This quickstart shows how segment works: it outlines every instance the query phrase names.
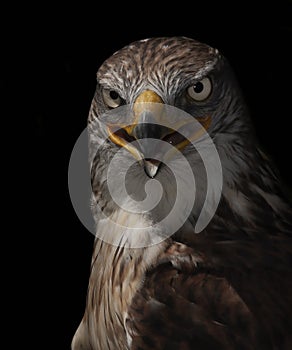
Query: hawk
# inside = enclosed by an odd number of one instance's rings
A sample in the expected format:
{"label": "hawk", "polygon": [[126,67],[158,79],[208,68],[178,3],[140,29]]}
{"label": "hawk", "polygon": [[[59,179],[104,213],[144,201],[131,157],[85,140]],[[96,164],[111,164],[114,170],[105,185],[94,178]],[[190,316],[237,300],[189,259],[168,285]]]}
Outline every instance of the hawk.
{"label": "hawk", "polygon": [[[217,49],[187,37],[157,37],[134,42],[116,52],[103,63],[97,73],[97,86],[90,110],[88,120],[92,193],[92,210],[96,223],[96,230],[85,313],[72,341],[72,350],[220,349],[292,349],[292,290],[291,257],[292,210],[273,164],[259,147],[247,106],[228,61]],[[188,114],[200,127],[195,130],[197,140],[202,140],[204,134],[213,144],[220,160],[220,167],[210,175],[218,179],[222,170],[222,184],[219,180],[220,194],[213,215],[198,233],[195,228],[203,199],[207,196],[208,182],[198,150],[190,140],[174,128],[158,122],[156,117],[162,113],[167,121],[169,111],[173,111],[178,124],[181,115]],[[166,226],[160,225],[162,215],[169,213],[179,191],[170,168],[164,160],[162,143],[171,146],[188,162],[196,181],[196,201],[181,224],[176,226],[185,209],[183,197],[177,212]],[[120,192],[120,172],[130,158],[134,160],[127,171],[127,187],[132,198],[142,203],[147,181],[160,181],[163,193],[157,206],[148,211],[133,211],[121,209],[109,189],[110,180],[113,191]],[[144,235],[129,231],[133,225],[142,227],[145,235],[149,233],[161,238],[151,244],[143,244]],[[187,166],[177,166],[177,175],[183,183]],[[115,167],[109,176],[109,169],[117,153]],[[127,123],[120,121],[128,112],[131,117]],[[209,194],[208,200],[211,207],[215,197]],[[162,239],[154,229],[165,231]],[[119,243],[108,240],[117,235]],[[192,193],[192,187],[188,182],[185,187]],[[147,155],[147,148],[152,150],[151,156]],[[118,225],[110,225],[113,219]]]}

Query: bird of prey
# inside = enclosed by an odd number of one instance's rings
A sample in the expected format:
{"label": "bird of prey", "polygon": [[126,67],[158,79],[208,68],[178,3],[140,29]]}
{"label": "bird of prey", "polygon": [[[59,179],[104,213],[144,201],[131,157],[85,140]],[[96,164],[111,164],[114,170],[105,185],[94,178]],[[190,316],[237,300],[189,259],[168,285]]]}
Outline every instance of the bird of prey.
{"label": "bird of prey", "polygon": [[[228,60],[217,49],[188,37],[156,37],[133,42],[116,52],[103,63],[97,73],[97,86],[90,110],[88,121],[90,144],[94,146],[90,152],[93,215],[96,222],[96,230],[85,313],[72,341],[73,350],[202,349],[271,349],[275,350],[292,349],[292,290],[291,257],[292,209],[274,165],[260,148],[244,98]],[[143,227],[145,233],[163,229],[163,222],[159,227],[160,214],[167,215],[178,194],[172,171],[162,159],[161,148],[156,150],[161,155],[155,159],[155,140],[170,145],[188,162],[196,180],[196,201],[206,197],[208,186],[199,153],[193,143],[173,128],[155,122],[157,114],[154,107],[160,108],[167,120],[167,111],[180,111],[195,120],[212,142],[220,160],[222,175],[219,200],[213,215],[199,233],[195,228],[199,214],[197,201],[193,206],[184,222],[172,232],[153,244],[138,244],[144,234],[128,233],[127,228],[134,225]],[[139,202],[144,199],[138,195],[148,181],[159,181],[164,190],[157,208],[140,212],[121,209],[109,189],[109,181],[115,192],[119,190],[120,171],[132,157],[133,161],[127,173],[130,196]],[[180,216],[179,210],[165,230],[171,230]],[[120,118],[125,113],[132,113],[130,122],[122,124]],[[187,167],[178,166],[177,177],[183,179]],[[119,244],[114,244],[106,238],[119,234]],[[116,155],[115,170],[109,176],[109,169]],[[152,139],[139,149],[139,141]],[[152,148],[152,156],[145,155],[147,147]],[[213,196],[209,194],[208,200],[212,206]],[[181,200],[181,211],[185,210]],[[110,122],[104,122],[108,115]],[[119,224],[110,225],[113,220]]]}

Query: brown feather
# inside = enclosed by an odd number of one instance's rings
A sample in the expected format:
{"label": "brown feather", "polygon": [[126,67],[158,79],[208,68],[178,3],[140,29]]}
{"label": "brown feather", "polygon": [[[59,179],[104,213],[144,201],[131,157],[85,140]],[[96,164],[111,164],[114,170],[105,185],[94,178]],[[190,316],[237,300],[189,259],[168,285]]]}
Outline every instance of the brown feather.
{"label": "brown feather", "polygon": [[[124,227],[138,223],[140,227],[149,227],[146,216],[152,226],[156,219],[155,212],[148,215],[130,214],[117,206],[109,195],[106,181],[108,166],[117,148],[110,142],[105,142],[92,157],[92,187],[95,198],[108,220],[101,222],[97,212],[93,212],[98,225],[98,236],[95,241],[85,314],[73,340],[72,349],[77,350],[140,350],[239,349],[292,350],[292,210],[286,199],[272,165],[258,149],[246,107],[228,63],[215,49],[188,38],[157,38],[136,42],[124,48],[104,62],[97,75],[98,83],[89,116],[92,143],[103,141],[98,126],[98,118],[108,109],[102,98],[102,88],[113,89],[128,104],[132,105],[140,92],[151,86],[165,103],[180,108],[198,119],[205,110],[210,111],[211,123],[208,131],[216,147],[222,164],[223,182],[222,196],[216,212],[208,226],[197,235],[193,230],[199,214],[194,207],[184,226],[169,238],[156,245],[139,248],[126,248],[127,240],[144,240],[137,234],[123,237],[125,244],[118,247],[104,242],[99,238],[120,237],[121,230],[111,232],[108,224],[111,219]],[[207,70],[214,82],[213,92],[206,102],[192,103],[185,97],[186,89]],[[169,185],[165,195],[172,204],[174,190],[166,167],[161,166],[157,178]],[[197,172],[200,164],[192,147],[185,149],[183,155]],[[206,184],[198,178],[198,190],[196,194],[199,200],[205,196]],[[142,168],[137,168],[134,178],[147,180]],[[138,181],[139,188],[145,184]]]}

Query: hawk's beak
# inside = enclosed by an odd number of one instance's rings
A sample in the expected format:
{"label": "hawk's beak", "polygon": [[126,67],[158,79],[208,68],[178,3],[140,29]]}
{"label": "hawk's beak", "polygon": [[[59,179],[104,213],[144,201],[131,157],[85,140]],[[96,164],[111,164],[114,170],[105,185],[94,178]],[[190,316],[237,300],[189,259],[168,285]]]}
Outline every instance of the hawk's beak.
{"label": "hawk's beak", "polygon": [[[139,142],[140,139],[149,139],[150,141],[146,143],[146,147],[152,148],[153,144],[150,139],[153,139],[161,140],[169,143],[177,150],[182,150],[192,141],[199,138],[205,131],[209,127],[211,118],[207,117],[201,118],[200,122],[203,126],[202,130],[197,131],[195,136],[193,135],[192,140],[187,139],[176,131],[185,124],[183,123],[175,125],[171,128],[164,126],[167,122],[162,121],[168,117],[164,115],[163,100],[157,93],[151,90],[144,90],[136,99],[133,106],[133,122],[129,125],[121,126],[120,130],[112,131],[109,126],[109,133],[111,141],[118,145],[127,149],[144,167],[146,173],[149,177],[154,178],[158,172],[161,161],[161,155],[158,150],[157,154],[158,158],[148,157],[149,149],[145,149],[145,142]],[[135,147],[130,143],[137,140],[140,147]],[[150,153],[155,155],[155,150],[152,149]]]}

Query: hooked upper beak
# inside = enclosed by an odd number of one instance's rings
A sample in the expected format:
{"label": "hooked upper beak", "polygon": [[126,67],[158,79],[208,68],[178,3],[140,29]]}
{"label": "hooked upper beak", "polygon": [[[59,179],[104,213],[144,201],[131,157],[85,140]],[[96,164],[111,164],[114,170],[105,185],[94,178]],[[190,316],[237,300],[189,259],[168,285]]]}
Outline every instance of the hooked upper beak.
{"label": "hooked upper beak", "polygon": [[[153,157],[156,151],[152,149],[156,143],[151,142],[152,139],[162,140],[174,146],[176,150],[183,150],[191,141],[183,136],[177,131],[181,125],[178,125],[171,128],[165,126],[161,119],[165,118],[162,98],[155,92],[151,90],[144,90],[136,99],[133,106],[133,119],[131,124],[127,125],[120,125],[117,130],[117,125],[112,126],[115,128],[108,127],[109,135],[110,140],[119,146],[128,150],[140,163],[144,168],[146,174],[151,178],[155,177],[161,164],[162,156],[157,149],[157,158]],[[200,120],[204,131],[209,127],[211,118],[209,117],[205,117]],[[139,142],[139,140],[144,140],[149,138],[149,142]],[[195,136],[198,138],[201,136],[197,132]],[[133,141],[137,141],[133,147],[132,143]],[[148,157],[150,149],[151,158]]]}

